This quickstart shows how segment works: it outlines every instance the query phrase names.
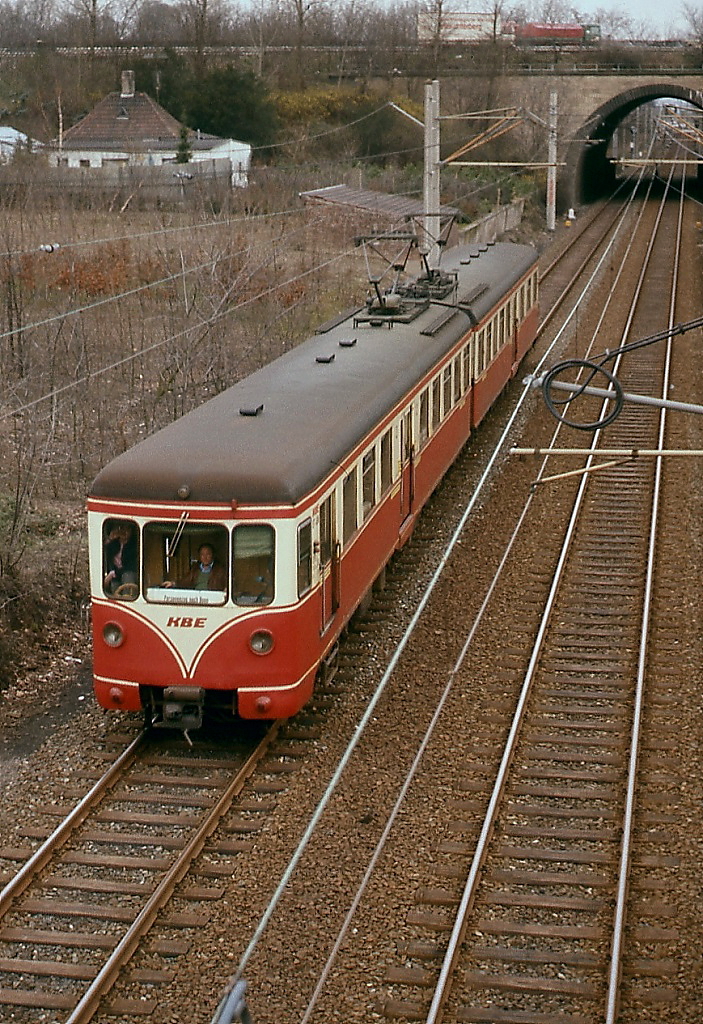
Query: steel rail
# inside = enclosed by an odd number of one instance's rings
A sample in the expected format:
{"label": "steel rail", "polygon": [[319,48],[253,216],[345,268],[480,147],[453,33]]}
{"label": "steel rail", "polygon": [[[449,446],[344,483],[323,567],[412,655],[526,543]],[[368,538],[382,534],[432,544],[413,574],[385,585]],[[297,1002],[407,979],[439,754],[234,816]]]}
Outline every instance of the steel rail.
{"label": "steel rail", "polygon": [[[590,219],[587,213],[580,216],[576,222],[576,227],[571,227],[569,233],[569,240],[565,248],[556,252],[541,272],[540,281],[547,279],[553,270],[559,265],[574,246],[604,215],[610,209],[610,205],[623,190],[627,189],[628,181],[623,179],[615,188],[611,194],[600,201],[600,206],[593,205]],[[630,189],[625,197],[617,208],[616,220],[620,217],[624,208],[631,203],[632,195]],[[602,240],[606,237],[613,224],[612,219],[607,227],[602,230]],[[548,251],[544,254],[549,255]]]}
{"label": "steel rail", "polygon": [[[241,977],[244,969],[271,917],[280,896],[300,860],[314,829],[330,799],[348,761],[357,745],[382,693],[411,637],[423,613],[473,510],[494,467],[528,394],[525,388],[516,404],[491,457],[465,508],[430,581],[384,672],[383,677],[324,795],[321,800],[284,876],[265,913],[236,974],[230,980],[211,1024],[218,1024],[229,993]],[[513,544],[518,535],[532,500],[530,495],[488,591],[474,621],[412,765],[374,852],[368,867],[325,964],[301,1022],[303,1024],[310,1019],[354,918],[354,914],[369,883],[374,866],[384,848],[392,827],[401,809],[406,792],[419,767],[423,753],[432,736],[443,706],[449,696],[455,679],[490,601],[493,590],[504,567]],[[540,366],[544,363],[562,336],[560,330],[540,360]],[[624,221],[621,213],[620,222],[600,260],[605,259]],[[597,272],[598,268],[590,275],[583,294],[590,288]],[[558,436],[562,425],[556,424],[554,439]],[[572,319],[570,313],[564,326]]]}
{"label": "steel rail", "polygon": [[145,729],[137,736],[50,835],[30,857],[21,868],[5,886],[0,894],[0,919],[8,912],[14,899],[23,892],[56,852],[85,820],[91,812],[102,800],[118,779],[134,762],[138,752],[146,741],[149,730]]}
{"label": "steel rail", "polygon": [[[615,1024],[619,1006],[622,951],[634,824],[636,787],[640,746],[646,670],[654,579],[654,568],[661,497],[662,459],[658,457],[655,469],[654,493],[652,497],[644,599],[642,613],[635,694],[635,700],[628,772],[625,814],[614,924],[606,1008],[606,1024]],[[684,195],[683,188],[680,195],[674,263],[671,286],[669,316],[669,326],[673,325],[680,258]],[[669,337],[666,349],[662,393],[667,395],[671,371],[672,341]],[[660,410],[658,435],[659,447],[663,446],[666,426],[666,407]]]}
{"label": "steel rail", "polygon": [[193,861],[201,852],[209,836],[215,829],[277,735],[282,721],[275,721],[241,768],[237,772],[216,803],[209,809],[200,826],[178,855],[142,909],[113,950],[64,1024],[85,1024],[92,1020],[102,1000],[114,984],[123,968],[137,949],[144,936],[150,929],[160,911],[171,897],[177,885],[187,873]]}
{"label": "steel rail", "polygon": [[[243,971],[271,917],[283,890],[301,858],[317,823],[337,786],[347,762],[357,745],[382,693],[414,631],[474,508],[523,407],[529,392],[526,388],[522,393],[513,410],[492,455],[465,508],[434,573],[385,671],[376,692],[359,724],[337,770],[320,802],[283,878],[264,915],[245,955],[241,960],[237,971],[230,980],[211,1024],[216,1024],[229,993],[242,976]],[[355,908],[369,882],[371,872],[367,871],[322,972],[319,982],[309,1002],[304,1019],[309,1019],[320,997],[324,983],[331,972],[334,961],[350,928]],[[614,243],[624,222],[624,216],[634,199],[634,190],[621,213],[620,221],[595,269],[589,276],[581,296],[585,295]],[[458,672],[490,599],[490,590],[470,630],[456,667]],[[376,859],[384,846],[394,819],[399,812],[403,797],[402,791],[374,853]],[[554,349],[573,316],[570,312],[564,324],[539,361],[541,367]],[[509,545],[515,540],[531,502],[530,496]],[[422,743],[429,742],[435,724],[439,716],[435,714]],[[406,781],[410,782],[419,762],[417,757]],[[507,550],[496,573],[501,573],[509,552]],[[453,683],[450,679],[442,699],[446,699]],[[555,440],[562,427],[558,423],[554,433]]]}
{"label": "steel rail", "polygon": [[[639,448],[598,448],[598,454],[604,456],[634,459],[642,457],[671,457],[686,456],[691,457],[703,455],[703,449],[673,449],[659,448],[653,449]],[[544,448],[536,447],[528,448],[512,447],[509,454],[519,456],[578,456],[590,454],[591,448]]]}
{"label": "steel rail", "polygon": [[[459,904],[438,979],[428,1013],[424,1024],[440,1024],[468,923],[468,914],[475,898],[481,868],[486,857],[508,771],[514,755],[527,701],[533,685],[535,673],[551,614],[562,578],[577,523],[585,497],[588,478],[586,474],[582,479],[575,500],[527,669],[499,769],[483,822],[470,869]],[[629,332],[642,287],[663,211],[663,199],[639,277],[623,337]],[[616,918],[611,949],[619,950],[622,939],[622,921]],[[588,461],[593,460],[602,431],[598,429],[594,433]],[[622,870],[629,870],[629,857],[626,863],[622,864],[618,879],[618,891],[622,888],[626,889],[627,880],[623,881]],[[620,364],[622,357],[618,356],[616,366]]]}
{"label": "steel rail", "polygon": [[[589,262],[595,255],[602,244],[606,241],[608,234],[615,226],[619,225],[625,210],[629,208],[633,197],[629,195],[619,206],[605,229],[591,247],[587,251],[540,323],[538,331],[538,336],[544,332],[571,290],[580,278]],[[540,284],[547,279],[550,274],[581,236],[579,235],[573,240],[565,251],[548,265],[540,276]],[[580,234],[583,235],[608,208],[606,204]]]}
{"label": "steel rail", "polygon": [[[320,800],[294,854],[261,919],[254,935],[240,961],[237,969],[225,987],[211,1024],[217,1024],[230,995],[239,982],[264,932],[268,926],[278,903],[300,861],[313,833],[339,782],[353,752],[358,744],[382,694],[416,628],[421,617],[477,502],[524,404],[529,392],[526,388],[520,396],[490,460],[474,490],[431,578],[385,670],[382,678],[344,753],[327,789]],[[368,883],[371,874],[367,871],[353,904],[340,930],[339,936],[327,960],[318,985],[308,1004],[304,1019],[309,1019],[321,994],[322,989],[351,924],[355,907]],[[592,284],[597,273],[611,249],[624,220],[624,216],[634,200],[634,190],[621,210],[619,223],[596,267],[585,286],[584,294]],[[402,793],[373,856],[377,858],[388,836],[393,817],[397,814],[402,798]],[[462,661],[488,600],[488,596],[470,633],[460,659]],[[563,332],[563,327],[539,361],[542,366],[557,344]],[[436,720],[436,715],[428,730],[427,741]],[[417,758],[408,779],[417,768]],[[562,427],[556,425],[555,438]],[[565,326],[569,323],[573,314],[568,315]]]}

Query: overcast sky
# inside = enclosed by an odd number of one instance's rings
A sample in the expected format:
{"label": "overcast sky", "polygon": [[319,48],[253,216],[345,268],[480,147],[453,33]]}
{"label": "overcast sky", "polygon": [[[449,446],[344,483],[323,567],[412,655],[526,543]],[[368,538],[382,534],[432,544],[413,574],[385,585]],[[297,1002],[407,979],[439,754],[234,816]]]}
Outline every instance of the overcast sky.
{"label": "overcast sky", "polygon": [[[579,9],[595,11],[599,8],[624,14],[637,26],[646,25],[654,30],[657,38],[677,38],[685,34],[687,29],[686,21],[682,12],[682,4],[673,0],[620,0],[611,4],[607,2],[592,2],[579,5]],[[698,6],[694,1],[691,6]]]}

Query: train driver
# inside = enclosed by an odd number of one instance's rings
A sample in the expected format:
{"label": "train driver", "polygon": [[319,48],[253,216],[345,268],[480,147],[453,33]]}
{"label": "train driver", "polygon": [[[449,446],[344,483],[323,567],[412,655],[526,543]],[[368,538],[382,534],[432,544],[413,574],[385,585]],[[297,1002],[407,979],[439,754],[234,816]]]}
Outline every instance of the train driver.
{"label": "train driver", "polygon": [[183,577],[175,581],[165,581],[163,585],[167,587],[174,587],[188,589],[225,591],[227,587],[227,572],[215,559],[214,550],[211,544],[203,543],[198,550],[198,561],[194,563],[189,572]]}
{"label": "train driver", "polygon": [[103,583],[105,591],[113,596],[133,599],[138,594],[138,555],[139,549],[137,533],[133,523],[126,521],[117,521],[110,526],[106,535],[104,548],[105,572]]}

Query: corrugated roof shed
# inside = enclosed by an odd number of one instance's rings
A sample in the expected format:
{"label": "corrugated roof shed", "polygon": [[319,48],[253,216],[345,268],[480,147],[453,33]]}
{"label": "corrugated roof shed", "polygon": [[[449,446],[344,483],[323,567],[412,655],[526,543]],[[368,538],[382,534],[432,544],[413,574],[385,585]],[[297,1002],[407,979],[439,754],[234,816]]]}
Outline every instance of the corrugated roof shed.
{"label": "corrugated roof shed", "polygon": [[[341,184],[300,193],[304,200],[345,206],[371,213],[381,214],[395,220],[422,217],[424,212],[423,201],[402,196],[398,196],[364,189],[359,189]],[[444,205],[439,208],[441,216],[448,219],[456,217],[460,211],[453,207]]]}

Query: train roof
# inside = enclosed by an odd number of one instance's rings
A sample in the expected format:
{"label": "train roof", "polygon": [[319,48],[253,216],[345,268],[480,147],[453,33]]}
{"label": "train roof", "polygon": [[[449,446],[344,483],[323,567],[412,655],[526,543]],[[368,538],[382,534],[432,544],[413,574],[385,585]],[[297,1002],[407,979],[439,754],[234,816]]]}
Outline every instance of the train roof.
{"label": "train roof", "polygon": [[403,317],[386,319],[380,326],[361,309],[320,329],[317,334],[111,461],[97,476],[90,491],[92,497],[121,500],[175,502],[186,487],[188,502],[293,505],[318,485],[393,408],[472,325],[480,322],[499,300],[536,263],[536,253],[531,246],[500,243],[489,246],[461,246],[445,251],[441,271],[457,275],[457,289],[442,302],[432,301],[408,323]]}

